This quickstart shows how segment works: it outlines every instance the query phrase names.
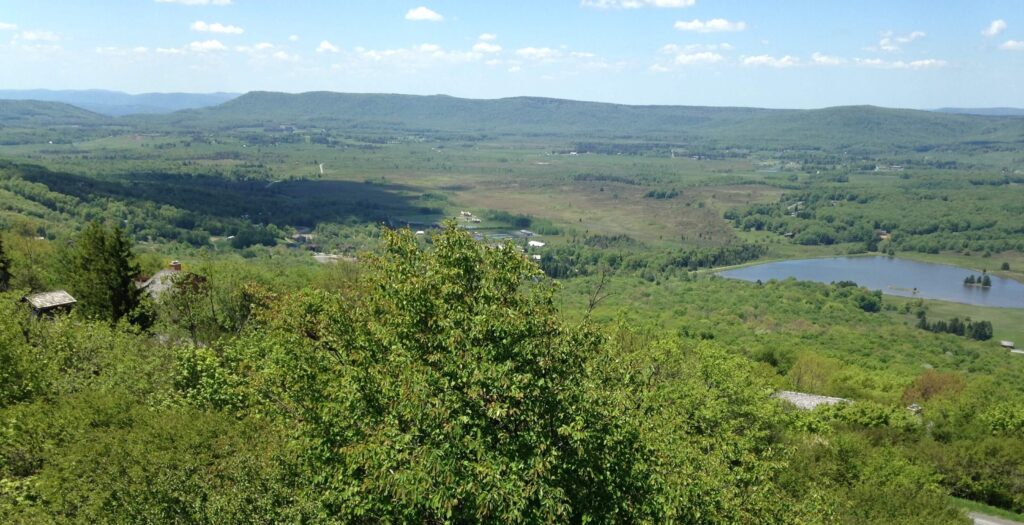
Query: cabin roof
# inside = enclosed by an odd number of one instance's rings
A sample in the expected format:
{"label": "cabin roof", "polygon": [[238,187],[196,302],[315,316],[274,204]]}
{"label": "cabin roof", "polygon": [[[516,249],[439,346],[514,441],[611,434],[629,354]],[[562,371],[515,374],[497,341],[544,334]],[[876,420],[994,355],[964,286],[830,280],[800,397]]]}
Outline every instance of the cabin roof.
{"label": "cabin roof", "polygon": [[25,296],[22,301],[28,302],[34,310],[47,310],[63,306],[74,305],[77,301],[69,293],[63,290],[33,294]]}
{"label": "cabin roof", "polygon": [[799,408],[808,410],[813,409],[820,405],[832,405],[851,402],[850,400],[842,398],[833,397],[790,391],[780,391],[773,396],[788,402]]}

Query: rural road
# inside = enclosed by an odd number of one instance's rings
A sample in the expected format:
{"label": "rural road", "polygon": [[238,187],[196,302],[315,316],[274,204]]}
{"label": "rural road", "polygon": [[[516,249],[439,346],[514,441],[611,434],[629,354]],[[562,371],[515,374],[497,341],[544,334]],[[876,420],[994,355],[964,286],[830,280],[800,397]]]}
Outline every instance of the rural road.
{"label": "rural road", "polygon": [[972,512],[968,513],[968,515],[973,521],[974,525],[1024,525],[1019,522]]}

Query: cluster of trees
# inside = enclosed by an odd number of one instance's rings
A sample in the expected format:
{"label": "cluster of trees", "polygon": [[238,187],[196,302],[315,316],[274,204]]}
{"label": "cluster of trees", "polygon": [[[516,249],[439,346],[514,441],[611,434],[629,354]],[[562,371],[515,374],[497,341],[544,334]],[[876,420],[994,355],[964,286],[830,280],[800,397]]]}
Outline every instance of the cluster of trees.
{"label": "cluster of trees", "polygon": [[967,286],[980,286],[985,288],[992,287],[991,277],[986,273],[982,275],[977,277],[974,274],[970,275],[964,279],[964,284]]}
{"label": "cluster of trees", "polygon": [[645,193],[644,197],[649,198],[661,200],[664,199],[672,199],[678,197],[681,193],[677,190],[673,189],[671,190],[651,190]]}
{"label": "cluster of trees", "polygon": [[940,320],[932,322],[928,322],[926,315],[920,315],[917,325],[918,328],[938,333],[947,333],[970,338],[976,340],[983,341],[990,340],[993,336],[993,328],[991,322],[987,321],[973,321],[969,318],[962,320],[956,317],[948,321]]}
{"label": "cluster of trees", "polygon": [[627,237],[605,236],[588,236],[563,245],[551,247],[544,252],[540,266],[550,278],[567,278],[590,275],[598,272],[639,275],[649,280],[671,275],[683,274],[700,269],[739,264],[757,259],[767,253],[767,246],[755,243],[737,243],[705,248],[685,248],[661,251],[648,250],[644,253],[638,253],[636,241]]}

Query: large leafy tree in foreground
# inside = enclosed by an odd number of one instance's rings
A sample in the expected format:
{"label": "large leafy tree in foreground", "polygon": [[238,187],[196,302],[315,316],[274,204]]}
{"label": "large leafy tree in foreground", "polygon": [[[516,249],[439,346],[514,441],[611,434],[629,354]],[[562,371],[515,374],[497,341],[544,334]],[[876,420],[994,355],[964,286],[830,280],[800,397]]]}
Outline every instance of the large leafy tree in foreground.
{"label": "large leafy tree in foreground", "polygon": [[[632,521],[647,517],[653,484],[638,431],[627,425],[612,397],[598,394],[586,364],[600,346],[600,337],[593,330],[564,326],[553,305],[551,285],[527,259],[510,247],[493,249],[481,245],[452,226],[434,238],[432,251],[422,251],[409,231],[386,233],[383,253],[371,261],[364,291],[348,295],[307,292],[283,299],[263,315],[263,324],[226,351],[246,376],[221,381],[203,375],[199,361],[182,379],[189,394],[217,402],[237,401],[242,412],[267,414],[286,423],[305,452],[298,466],[306,500],[315,500],[320,517],[339,521],[462,522],[491,521]],[[240,383],[238,395],[203,388]]]}

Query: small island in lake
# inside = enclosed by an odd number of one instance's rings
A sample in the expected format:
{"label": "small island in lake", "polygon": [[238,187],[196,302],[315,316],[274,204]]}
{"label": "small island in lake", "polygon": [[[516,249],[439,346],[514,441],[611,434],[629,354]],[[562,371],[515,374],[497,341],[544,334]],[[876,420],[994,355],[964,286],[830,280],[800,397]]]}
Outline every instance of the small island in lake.
{"label": "small island in lake", "polygon": [[973,274],[964,279],[964,286],[977,286],[985,288],[990,288],[992,285],[991,279],[986,273],[981,276],[974,276]]}

